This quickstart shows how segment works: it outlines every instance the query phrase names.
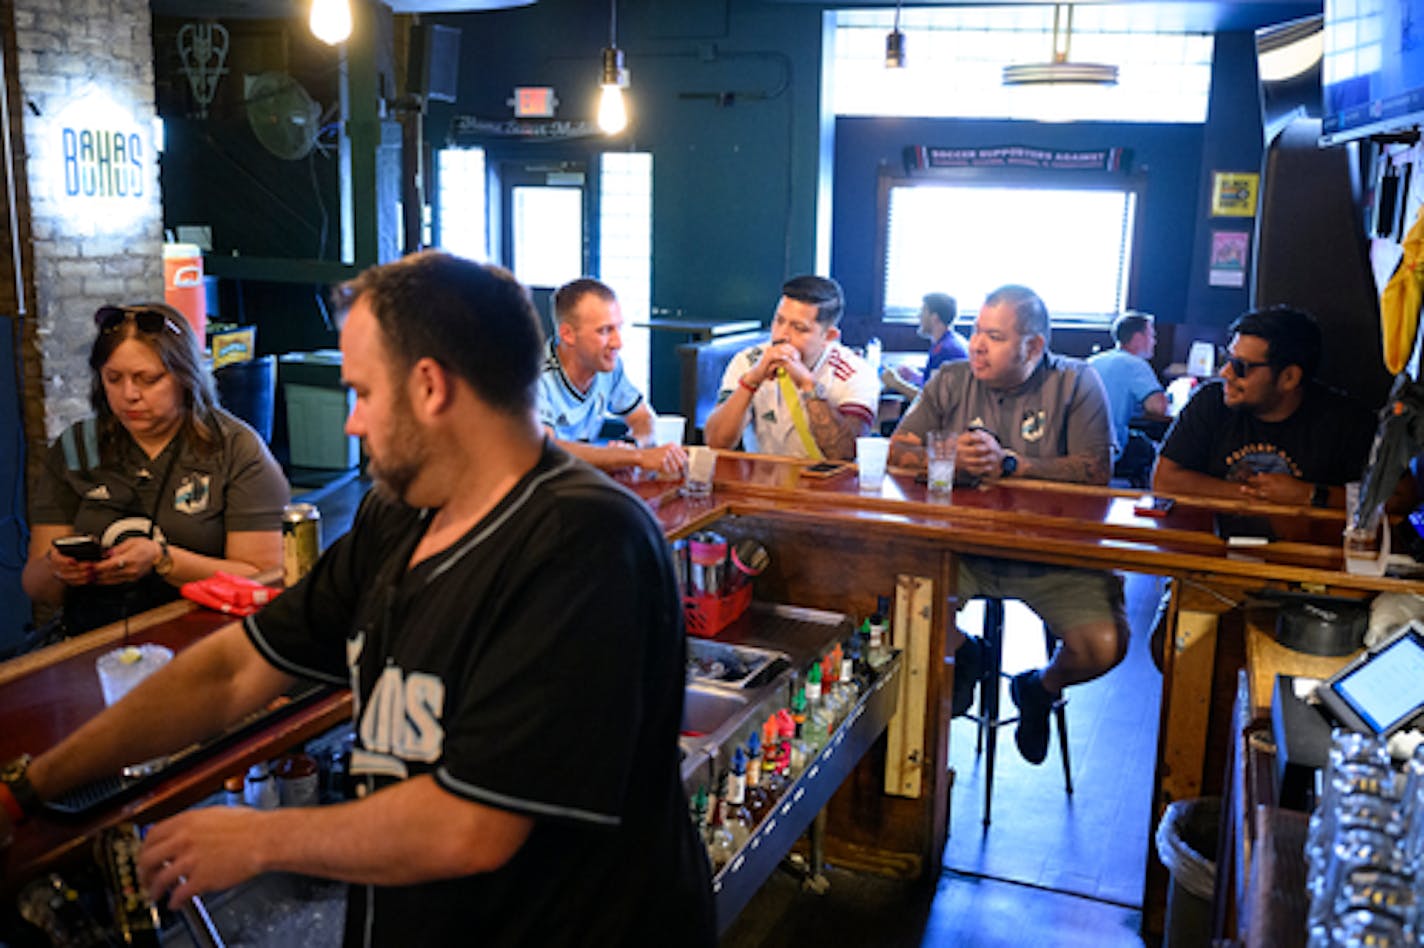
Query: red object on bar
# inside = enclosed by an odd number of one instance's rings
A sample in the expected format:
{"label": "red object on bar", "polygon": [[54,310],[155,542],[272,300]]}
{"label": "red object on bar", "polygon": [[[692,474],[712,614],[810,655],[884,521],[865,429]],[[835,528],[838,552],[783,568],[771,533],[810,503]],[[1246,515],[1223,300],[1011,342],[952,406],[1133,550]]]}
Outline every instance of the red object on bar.
{"label": "red object on bar", "polygon": [[745,584],[729,594],[722,596],[691,594],[683,596],[686,629],[689,634],[704,638],[713,638],[743,614],[749,606],[752,598],[752,584]]}

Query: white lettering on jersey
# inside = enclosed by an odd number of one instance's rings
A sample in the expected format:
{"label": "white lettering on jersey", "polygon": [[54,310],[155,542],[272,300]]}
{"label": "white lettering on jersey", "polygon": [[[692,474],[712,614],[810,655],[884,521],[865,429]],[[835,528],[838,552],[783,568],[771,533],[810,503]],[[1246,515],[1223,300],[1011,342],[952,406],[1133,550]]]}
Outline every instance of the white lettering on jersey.
{"label": "white lettering on jersey", "polygon": [[427,673],[413,673],[407,678],[398,666],[388,665],[383,670],[360,717],[359,734],[363,749],[370,753],[430,763],[438,759],[442,753],[444,732],[439,720],[443,714],[444,684],[438,677]]}
{"label": "white lettering on jersey", "polygon": [[395,754],[402,759],[433,762],[439,758],[443,745],[443,729],[439,724],[443,711],[444,687],[440,679],[430,674],[417,672],[410,675],[405,681],[405,714],[401,726],[396,733]]}

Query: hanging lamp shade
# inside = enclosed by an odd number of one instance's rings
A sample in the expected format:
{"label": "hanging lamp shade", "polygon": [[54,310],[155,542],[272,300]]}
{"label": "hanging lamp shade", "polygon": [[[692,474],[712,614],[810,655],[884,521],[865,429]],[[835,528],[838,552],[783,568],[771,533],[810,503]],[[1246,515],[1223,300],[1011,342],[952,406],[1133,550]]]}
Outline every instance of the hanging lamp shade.
{"label": "hanging lamp shade", "polygon": [[1057,4],[1054,8],[1053,49],[1051,61],[1041,63],[1014,64],[1003,67],[1002,83],[1007,86],[1056,85],[1084,85],[1105,86],[1116,85],[1118,80],[1118,66],[1109,64],[1069,62],[1072,20],[1072,4]]}

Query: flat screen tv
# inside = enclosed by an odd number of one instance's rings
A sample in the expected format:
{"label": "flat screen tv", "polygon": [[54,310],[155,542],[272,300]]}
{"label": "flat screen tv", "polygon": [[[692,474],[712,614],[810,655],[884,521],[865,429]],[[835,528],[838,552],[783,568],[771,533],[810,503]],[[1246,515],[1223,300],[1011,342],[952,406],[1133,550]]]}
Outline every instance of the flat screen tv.
{"label": "flat screen tv", "polygon": [[1325,17],[1322,144],[1334,144],[1377,134],[1403,130],[1424,123],[1424,0],[1325,0]]}

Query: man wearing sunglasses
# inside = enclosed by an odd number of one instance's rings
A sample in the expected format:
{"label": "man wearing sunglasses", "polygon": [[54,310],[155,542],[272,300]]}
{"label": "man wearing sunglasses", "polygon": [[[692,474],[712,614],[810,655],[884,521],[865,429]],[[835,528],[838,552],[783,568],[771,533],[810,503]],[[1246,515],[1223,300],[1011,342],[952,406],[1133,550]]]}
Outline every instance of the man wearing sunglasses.
{"label": "man wearing sunglasses", "polygon": [[1153,489],[1161,492],[1248,499],[1300,506],[1344,507],[1344,483],[1361,478],[1376,426],[1374,415],[1361,403],[1314,380],[1322,350],[1322,334],[1314,319],[1307,313],[1286,306],[1248,312],[1230,325],[1231,340],[1220,371],[1220,380],[1201,386],[1169,429],[1154,474]]}

